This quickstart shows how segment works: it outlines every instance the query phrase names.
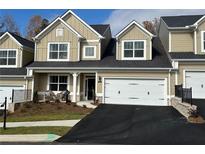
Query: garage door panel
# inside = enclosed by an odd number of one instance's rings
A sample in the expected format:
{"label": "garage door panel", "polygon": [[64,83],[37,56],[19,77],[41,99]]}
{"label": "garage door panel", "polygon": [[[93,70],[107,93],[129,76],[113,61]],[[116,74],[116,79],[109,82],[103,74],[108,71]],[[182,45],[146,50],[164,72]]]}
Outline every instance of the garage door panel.
{"label": "garage door panel", "polygon": [[185,79],[185,87],[187,88],[191,88],[192,86],[192,97],[195,98],[205,98],[205,72],[198,72],[188,71],[190,72],[186,72]]}
{"label": "garage door panel", "polygon": [[[165,89],[164,80],[159,80],[139,79],[105,79],[104,96],[105,94],[104,101],[105,103],[118,104],[126,104],[145,105],[167,105],[165,98]],[[105,84],[108,83],[110,84]]]}

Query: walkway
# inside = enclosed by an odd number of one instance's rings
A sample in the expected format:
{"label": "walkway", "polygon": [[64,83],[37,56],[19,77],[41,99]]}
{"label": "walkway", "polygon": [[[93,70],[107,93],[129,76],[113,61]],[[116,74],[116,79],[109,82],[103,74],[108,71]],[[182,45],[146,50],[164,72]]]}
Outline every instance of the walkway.
{"label": "walkway", "polygon": [[[48,121],[42,121],[26,122],[8,122],[6,123],[6,127],[28,127],[43,126],[61,126],[72,127],[81,120],[79,119],[75,120],[64,120]],[[0,127],[4,126],[3,125],[3,123],[0,123]]]}

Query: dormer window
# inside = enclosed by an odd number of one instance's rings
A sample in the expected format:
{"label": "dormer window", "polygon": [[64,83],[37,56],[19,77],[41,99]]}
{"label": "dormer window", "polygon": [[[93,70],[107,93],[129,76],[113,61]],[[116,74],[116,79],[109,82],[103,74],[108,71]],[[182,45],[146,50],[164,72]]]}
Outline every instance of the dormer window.
{"label": "dormer window", "polygon": [[127,41],[123,41],[122,54],[123,54],[122,56],[124,60],[141,60],[145,59],[145,40],[129,40]]}
{"label": "dormer window", "polygon": [[56,37],[63,36],[63,31],[64,33],[63,29],[56,29]]}
{"label": "dormer window", "polygon": [[86,58],[96,58],[96,46],[84,46],[83,49],[83,57]]}
{"label": "dormer window", "polygon": [[0,49],[0,67],[16,67],[16,58],[17,50],[13,49]]}

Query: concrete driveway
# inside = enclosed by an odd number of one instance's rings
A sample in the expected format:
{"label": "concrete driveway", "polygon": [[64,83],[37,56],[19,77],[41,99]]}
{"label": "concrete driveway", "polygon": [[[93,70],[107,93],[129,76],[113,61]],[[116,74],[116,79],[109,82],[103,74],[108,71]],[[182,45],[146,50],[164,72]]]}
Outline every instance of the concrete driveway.
{"label": "concrete driveway", "polygon": [[76,125],[64,136],[57,140],[57,142],[65,143],[70,144],[132,144],[153,144],[157,145],[174,144],[205,144],[205,124],[192,124],[188,123],[186,119],[173,108],[171,107],[147,106],[121,105],[108,105],[102,104],[89,115],[83,119]]}

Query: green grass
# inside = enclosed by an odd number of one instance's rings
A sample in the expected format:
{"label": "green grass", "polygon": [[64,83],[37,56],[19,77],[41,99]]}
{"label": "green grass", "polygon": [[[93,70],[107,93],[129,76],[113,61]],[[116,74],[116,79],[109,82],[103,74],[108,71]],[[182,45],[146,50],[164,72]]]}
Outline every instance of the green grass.
{"label": "green grass", "polygon": [[1,127],[0,130],[0,135],[9,134],[54,134],[62,136],[68,132],[70,128],[71,127],[17,127],[15,128],[8,128],[5,130],[4,131]]}
{"label": "green grass", "polygon": [[[24,117],[16,117],[10,116],[12,117],[8,116],[7,118],[7,122],[24,122],[28,121],[26,122],[31,121],[44,121],[59,120],[67,120],[78,119],[82,119],[85,115],[74,113],[66,113],[68,114],[62,113],[64,114],[54,114],[38,115],[32,115],[28,116],[28,115]],[[0,117],[0,122],[4,121],[3,120],[3,116],[1,119]]]}

